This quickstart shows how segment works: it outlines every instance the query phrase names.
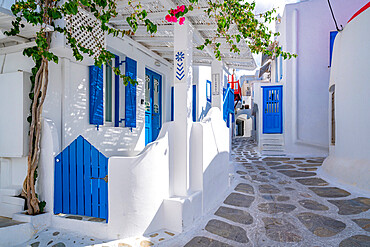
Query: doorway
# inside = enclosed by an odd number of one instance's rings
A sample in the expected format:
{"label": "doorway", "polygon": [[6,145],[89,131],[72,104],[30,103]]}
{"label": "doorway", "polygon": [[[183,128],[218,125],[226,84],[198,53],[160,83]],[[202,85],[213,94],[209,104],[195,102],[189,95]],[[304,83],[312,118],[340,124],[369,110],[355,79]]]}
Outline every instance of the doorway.
{"label": "doorway", "polygon": [[157,139],[162,125],[162,97],[161,93],[162,89],[162,76],[152,70],[146,69],[145,74],[145,144],[152,142]]}

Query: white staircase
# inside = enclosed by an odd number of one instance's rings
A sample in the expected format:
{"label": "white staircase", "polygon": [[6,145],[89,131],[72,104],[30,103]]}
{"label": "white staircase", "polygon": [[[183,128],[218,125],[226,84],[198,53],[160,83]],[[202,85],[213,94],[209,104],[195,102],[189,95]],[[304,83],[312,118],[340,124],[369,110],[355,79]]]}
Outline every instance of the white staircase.
{"label": "white staircase", "polygon": [[284,136],[281,134],[263,134],[260,140],[260,148],[262,155],[271,156],[283,156],[285,155]]}
{"label": "white staircase", "polygon": [[25,202],[23,198],[17,197],[21,192],[21,188],[19,186],[13,187],[8,187],[0,189],[0,216],[12,218],[13,214],[16,213],[20,212],[24,210],[24,204]]}

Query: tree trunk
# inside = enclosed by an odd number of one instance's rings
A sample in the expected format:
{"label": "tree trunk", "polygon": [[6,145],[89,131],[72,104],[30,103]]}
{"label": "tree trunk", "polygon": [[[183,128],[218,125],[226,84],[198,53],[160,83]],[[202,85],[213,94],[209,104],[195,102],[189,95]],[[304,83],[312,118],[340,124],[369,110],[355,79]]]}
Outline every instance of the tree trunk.
{"label": "tree trunk", "polygon": [[37,197],[35,189],[35,172],[38,166],[40,151],[41,132],[42,128],[41,121],[42,109],[44,101],[46,96],[48,81],[48,59],[43,58],[39,69],[35,77],[35,83],[33,93],[34,93],[34,97],[32,105],[32,119],[30,127],[29,138],[28,168],[26,177],[23,185],[23,189],[22,194],[26,197],[28,209],[27,212],[30,215],[34,215],[40,213],[39,204],[39,200]]}

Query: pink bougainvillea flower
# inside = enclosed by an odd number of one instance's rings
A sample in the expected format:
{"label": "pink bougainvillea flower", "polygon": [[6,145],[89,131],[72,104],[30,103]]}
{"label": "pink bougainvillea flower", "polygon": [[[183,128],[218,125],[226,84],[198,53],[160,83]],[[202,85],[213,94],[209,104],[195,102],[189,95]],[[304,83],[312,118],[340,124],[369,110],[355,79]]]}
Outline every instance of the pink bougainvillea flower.
{"label": "pink bougainvillea flower", "polygon": [[167,20],[165,21],[171,22],[171,18],[172,19],[170,15],[166,15],[165,19]]}
{"label": "pink bougainvillea flower", "polygon": [[171,9],[170,11],[171,15],[175,15],[176,14],[174,9]]}
{"label": "pink bougainvillea flower", "polygon": [[182,25],[184,24],[185,18],[186,17],[182,17],[180,18],[179,19],[179,24]]}
{"label": "pink bougainvillea flower", "polygon": [[172,22],[176,23],[177,21],[177,17],[176,16],[172,16],[171,18],[171,22]]}
{"label": "pink bougainvillea flower", "polygon": [[180,7],[180,11],[183,12],[185,11],[185,5],[183,5]]}

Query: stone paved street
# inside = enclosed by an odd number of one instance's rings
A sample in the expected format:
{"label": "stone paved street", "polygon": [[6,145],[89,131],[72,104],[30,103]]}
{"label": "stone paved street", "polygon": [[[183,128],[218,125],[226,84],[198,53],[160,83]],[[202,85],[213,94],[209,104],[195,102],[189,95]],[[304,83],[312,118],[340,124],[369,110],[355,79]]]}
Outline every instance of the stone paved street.
{"label": "stone paved street", "polygon": [[[304,246],[311,247],[316,246],[325,247],[336,246],[345,247],[370,246],[370,199],[363,195],[340,188],[320,177],[315,173],[321,165],[324,158],[320,157],[301,158],[297,157],[261,157],[254,149],[255,145],[251,140],[244,138],[238,138],[234,140],[232,153],[234,177],[229,193],[225,196],[222,204],[215,208],[211,215],[205,217],[188,232],[174,236],[170,239],[161,243],[162,235],[152,234],[144,238],[135,238],[132,242],[124,240],[110,241],[99,240],[92,237],[84,237],[78,236],[54,229],[49,229],[35,236],[35,239],[28,242],[28,246],[121,246],[132,247],[136,246],[197,247],[263,246]],[[164,231],[163,236],[169,236]]]}
{"label": "stone paved street", "polygon": [[349,247],[370,246],[370,199],[359,194],[351,193],[344,189],[331,184],[318,176],[316,172],[323,162],[324,157],[312,157],[308,158],[294,157],[261,157],[254,149],[255,145],[251,140],[244,138],[236,138],[233,143],[233,161],[235,168],[235,178],[232,186],[233,190],[225,199],[223,203],[210,218],[203,222],[204,227],[193,232],[193,237],[189,235],[184,243],[186,247],[218,247],[241,246],[320,246],[324,247],[331,246]]}

